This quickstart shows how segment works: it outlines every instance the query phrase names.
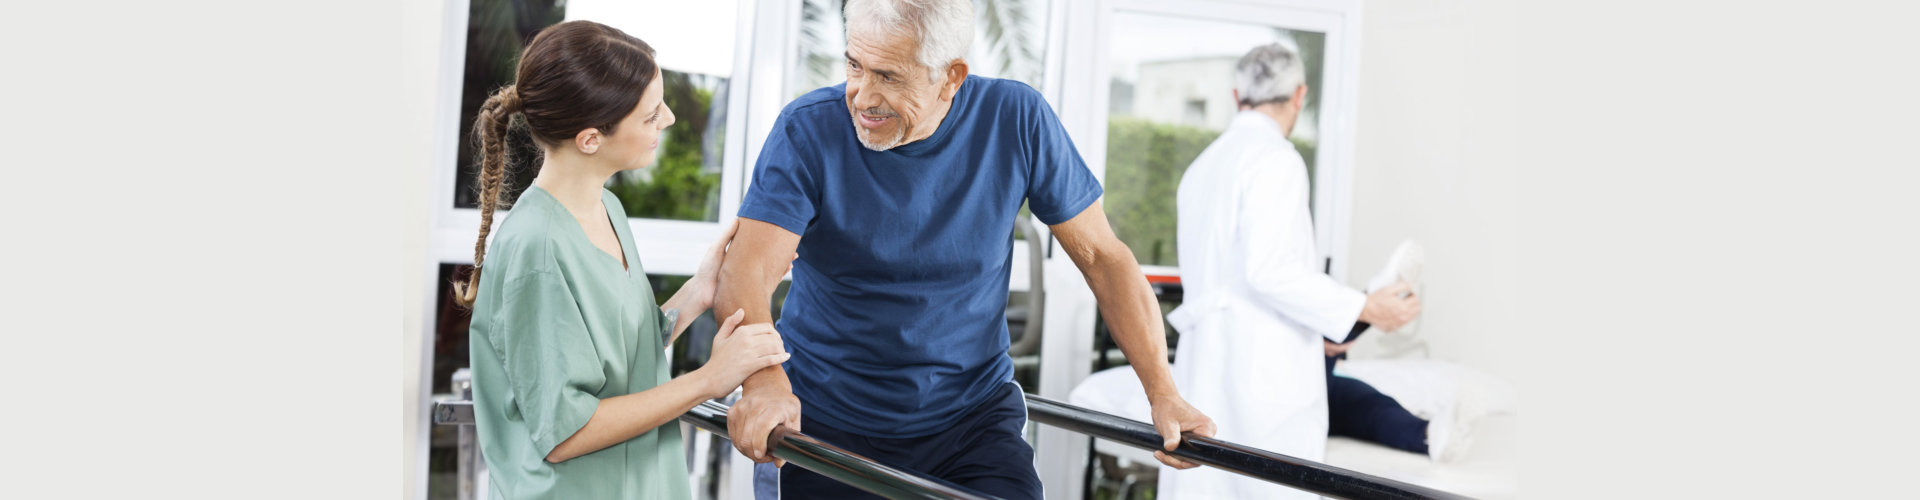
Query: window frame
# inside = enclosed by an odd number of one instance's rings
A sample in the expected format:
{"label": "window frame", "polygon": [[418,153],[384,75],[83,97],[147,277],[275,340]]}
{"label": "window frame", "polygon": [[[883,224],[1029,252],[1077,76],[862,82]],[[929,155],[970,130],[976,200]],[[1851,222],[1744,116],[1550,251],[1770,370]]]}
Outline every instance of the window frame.
{"label": "window frame", "polygon": [[[759,37],[754,35],[754,0],[738,0],[739,5],[735,36],[743,38],[735,46],[733,73],[729,78],[724,154],[721,169],[717,221],[690,221],[631,217],[627,221],[632,234],[647,236],[636,240],[634,250],[650,274],[690,275],[698,268],[700,252],[687,250],[706,248],[735,217],[746,183],[749,150],[757,154],[758,142],[765,140],[762,133],[756,141],[749,133],[751,87],[755,85],[752,57]],[[471,0],[447,0],[438,86],[441,91],[435,104],[436,143],[432,233],[428,246],[434,263],[470,264],[480,219],[478,208],[454,208],[455,187],[458,159],[460,84],[465,61],[465,40]],[[495,211],[495,222],[502,220],[511,210]]]}
{"label": "window frame", "polygon": [[[1179,17],[1196,20],[1266,25],[1292,30],[1322,32],[1327,37],[1321,85],[1313,90],[1320,104],[1319,143],[1315,176],[1315,242],[1321,255],[1329,260],[1329,273],[1337,280],[1346,280],[1349,249],[1357,87],[1359,52],[1360,2],[1347,0],[1283,0],[1254,3],[1217,0],[1194,0],[1176,3],[1147,0],[1107,0],[1098,2],[1093,25],[1068,42],[1081,57],[1067,57],[1066,75],[1078,75],[1073,87],[1091,89],[1066,106],[1072,117],[1062,114],[1089,165],[1104,185],[1106,174],[1107,127],[1110,89],[1106,83],[1112,75],[1108,53],[1113,35],[1112,24],[1115,13]],[[1177,266],[1142,266],[1149,275],[1178,276]]]}
{"label": "window frame", "polygon": [[[1105,186],[1111,43],[1113,15],[1120,11],[1150,15],[1264,25],[1325,33],[1326,43],[1320,95],[1319,141],[1314,205],[1316,243],[1334,278],[1345,282],[1351,214],[1356,105],[1360,50],[1361,0],[1183,0],[1090,0],[1055,2],[1049,38],[1045,92],[1096,178]],[[1097,304],[1073,263],[1056,255],[1047,262],[1046,307],[1039,394],[1065,401],[1071,390],[1091,374],[1093,334]],[[1035,440],[1036,465],[1050,492],[1065,498],[1082,497],[1090,438],[1057,428],[1041,427]],[[1177,266],[1141,266],[1148,276],[1178,277]],[[1066,89],[1090,89],[1072,93]]]}

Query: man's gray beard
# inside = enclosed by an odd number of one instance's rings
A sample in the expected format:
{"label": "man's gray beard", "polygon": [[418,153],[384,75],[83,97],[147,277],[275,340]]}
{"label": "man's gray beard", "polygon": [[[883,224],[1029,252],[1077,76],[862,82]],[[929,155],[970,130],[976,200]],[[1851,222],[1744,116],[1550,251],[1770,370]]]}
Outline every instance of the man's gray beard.
{"label": "man's gray beard", "polygon": [[[891,149],[900,145],[904,138],[905,132],[905,127],[901,125],[891,139],[886,142],[880,143],[871,142],[868,137],[873,133],[865,130],[856,132],[856,136],[862,145],[870,150],[879,151],[886,151]],[[860,126],[856,123],[856,127]]]}

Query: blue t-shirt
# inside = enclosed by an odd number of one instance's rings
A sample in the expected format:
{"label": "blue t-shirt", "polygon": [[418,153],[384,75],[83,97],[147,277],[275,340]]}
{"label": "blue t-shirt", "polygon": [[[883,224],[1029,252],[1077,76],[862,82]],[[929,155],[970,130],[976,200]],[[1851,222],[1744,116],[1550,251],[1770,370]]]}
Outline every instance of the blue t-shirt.
{"label": "blue t-shirt", "polygon": [[812,91],[789,104],[780,114],[758,160],[738,216],[774,224],[801,236],[791,287],[777,326],[793,356],[785,367],[807,416],[840,429],[883,438],[920,437],[944,430],[1012,377],[1005,312],[1015,220],[1024,200],[1032,214],[1048,225],[1066,222],[1096,201],[1103,191],[1046,102],[1037,91],[1018,81],[969,76],[956,94],[950,111],[931,137],[881,152],[860,145],[846,102],[844,84]]}

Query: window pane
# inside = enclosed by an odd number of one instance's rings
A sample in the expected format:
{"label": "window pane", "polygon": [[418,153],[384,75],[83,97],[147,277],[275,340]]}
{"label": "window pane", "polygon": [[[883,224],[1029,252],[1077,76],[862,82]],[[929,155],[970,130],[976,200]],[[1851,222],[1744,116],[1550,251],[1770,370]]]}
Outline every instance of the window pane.
{"label": "window pane", "polygon": [[[475,181],[479,168],[477,139],[471,131],[479,107],[493,91],[512,83],[521,51],[539,31],[564,19],[566,7],[564,0],[472,0],[469,10],[468,27],[465,40],[465,58],[461,90],[460,118],[456,125],[459,139],[454,204],[458,208],[474,208],[478,206],[479,193]],[[505,185],[501,197],[506,200],[517,199],[519,192],[529,185],[539,164],[540,150],[522,130],[508,135],[509,161]]]}
{"label": "window pane", "polygon": [[1110,58],[1111,78],[1106,160],[1106,210],[1118,237],[1127,243],[1143,265],[1178,266],[1175,239],[1175,205],[1178,182],[1188,165],[1224,130],[1238,110],[1232,96],[1234,67],[1240,57],[1255,46],[1277,42],[1293,47],[1302,54],[1309,94],[1291,139],[1307,163],[1311,179],[1317,143],[1318,90],[1325,34],[1258,25],[1121,12],[1114,14]]}
{"label": "window pane", "polygon": [[663,70],[665,104],[675,113],[677,122],[666,129],[653,166],[619,173],[608,180],[607,188],[620,198],[628,216],[639,218],[708,221],[718,221],[721,178],[727,146],[726,127],[736,44],[748,36],[737,33],[737,2],[680,2],[665,0],[573,0],[568,3],[567,19],[585,19],[613,26],[650,44]]}
{"label": "window pane", "polygon": [[[661,1],[576,0],[569,2],[510,0],[473,0],[470,14],[463,93],[459,168],[455,187],[455,207],[476,208],[479,194],[473,183],[479,166],[471,130],[475,112],[491,91],[512,82],[519,53],[539,30],[565,20],[585,19],[613,26],[652,45],[662,69],[665,101],[678,120],[664,132],[654,165],[613,175],[606,187],[620,198],[628,216],[643,218],[718,221],[720,184],[726,147],[727,106],[736,37],[736,3],[680,3]],[[537,173],[541,154],[523,128],[509,134],[512,159],[503,199],[516,199]]]}
{"label": "window pane", "polygon": [[[1043,86],[1046,17],[1050,7],[1050,0],[974,0],[975,22],[975,37],[966,60],[971,74],[1022,81],[1037,89]],[[817,88],[835,85],[845,81],[843,0],[804,0],[802,5],[798,61],[789,94],[794,98]]]}
{"label": "window pane", "polygon": [[718,221],[720,181],[726,134],[725,128],[728,79],[712,75],[663,70],[665,104],[676,114],[676,122],[664,131],[654,164],[646,168],[617,173],[607,182],[607,188],[620,199],[629,217],[705,221]]}

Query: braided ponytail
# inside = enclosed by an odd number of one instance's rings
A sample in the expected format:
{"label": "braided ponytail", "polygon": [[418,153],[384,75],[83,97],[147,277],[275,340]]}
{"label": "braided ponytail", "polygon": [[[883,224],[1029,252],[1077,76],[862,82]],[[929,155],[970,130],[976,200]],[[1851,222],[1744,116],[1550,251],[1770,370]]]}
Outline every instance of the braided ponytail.
{"label": "braided ponytail", "polygon": [[510,149],[506,138],[516,114],[521,116],[533,141],[544,149],[568,143],[581,129],[596,128],[610,135],[622,118],[635,111],[642,93],[659,70],[652,47],[620,30],[593,22],[574,20],[548,27],[535,36],[521,56],[513,84],[494,92],[480,107],[472,134],[479,144],[480,170],[476,178],[480,194],[481,225],[475,247],[474,270],[464,282],[453,283],[454,300],[465,307],[473,308],[495,209],[501,206]]}
{"label": "braided ponytail", "polygon": [[512,121],[512,116],[523,109],[523,103],[515,86],[510,85],[493,93],[480,108],[474,127],[474,135],[480,144],[482,169],[476,179],[480,193],[479,207],[481,214],[481,222],[475,248],[474,267],[466,283],[454,283],[455,301],[464,307],[472,308],[477,296],[477,290],[495,209],[499,206],[510,149],[505,143]]}

